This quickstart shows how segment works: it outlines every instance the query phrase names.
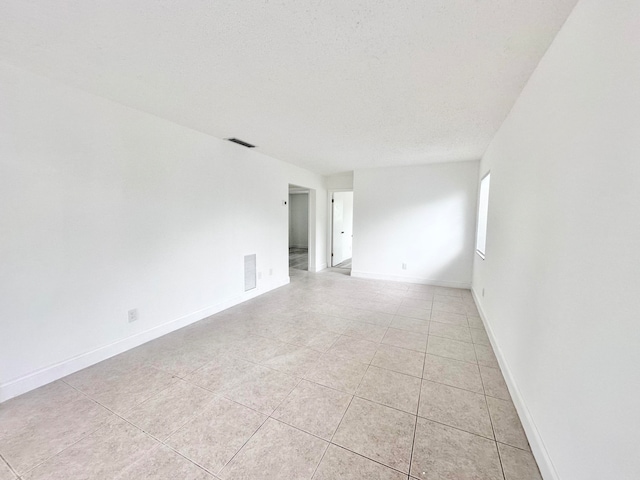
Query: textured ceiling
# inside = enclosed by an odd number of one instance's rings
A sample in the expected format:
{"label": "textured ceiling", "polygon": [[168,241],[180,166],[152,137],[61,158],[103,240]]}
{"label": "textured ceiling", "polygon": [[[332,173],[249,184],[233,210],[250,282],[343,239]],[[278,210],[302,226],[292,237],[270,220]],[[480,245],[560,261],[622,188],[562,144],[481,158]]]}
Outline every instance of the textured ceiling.
{"label": "textured ceiling", "polygon": [[257,145],[259,151],[323,174],[369,167],[476,159],[480,157],[577,0],[167,0],[51,1],[3,0],[0,4],[0,60],[59,80],[65,83],[221,138],[236,137]]}

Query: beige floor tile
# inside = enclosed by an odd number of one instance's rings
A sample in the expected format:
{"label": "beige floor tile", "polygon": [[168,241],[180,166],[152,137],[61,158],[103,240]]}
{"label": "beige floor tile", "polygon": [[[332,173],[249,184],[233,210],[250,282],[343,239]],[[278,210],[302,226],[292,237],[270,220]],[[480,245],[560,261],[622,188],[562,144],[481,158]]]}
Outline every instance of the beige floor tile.
{"label": "beige floor tile", "polygon": [[445,338],[430,335],[428,340],[427,353],[434,355],[445,357],[472,363],[477,363],[476,356],[473,344]]}
{"label": "beige floor tile", "polygon": [[473,294],[470,290],[464,289],[466,290],[462,290],[461,295],[462,299],[467,302],[473,302]]}
{"label": "beige floor tile", "polygon": [[400,471],[408,473],[415,422],[416,416],[355,397],[351,403],[333,439],[333,443]]}
{"label": "beige floor tile", "polygon": [[366,295],[354,302],[354,306],[360,309],[389,314],[395,314],[396,311],[401,302],[401,299],[397,299],[392,296],[376,295]]}
{"label": "beige floor tile", "polygon": [[433,297],[433,293],[410,290],[405,293],[403,297],[403,301],[405,300],[409,300],[428,301],[432,305]]}
{"label": "beige floor tile", "polygon": [[41,464],[23,476],[24,480],[75,480],[116,478],[123,470],[146,456],[160,444],[137,428],[121,420],[117,420],[101,428],[60,453]]}
{"label": "beige floor tile", "polygon": [[415,377],[372,366],[370,366],[363,378],[356,392],[356,395],[375,402],[414,414],[417,414],[418,401],[421,385],[421,380]]}
{"label": "beige floor tile", "polygon": [[521,450],[504,444],[498,443],[498,448],[505,476],[505,480],[542,480],[538,467],[534,458],[530,452]]}
{"label": "beige floor tile", "polygon": [[306,479],[311,478],[319,463],[328,445],[325,441],[273,419],[269,419],[247,443],[226,467],[220,472],[220,477],[225,480],[249,479],[254,480],[277,480]]}
{"label": "beige floor tile", "polygon": [[437,322],[431,322],[429,333],[430,335],[442,337],[465,342],[472,343],[472,338],[470,330],[468,327],[453,325]]}
{"label": "beige floor tile", "polygon": [[469,326],[469,327],[474,328],[484,329],[484,325],[481,318],[479,317],[467,315],[467,319]]}
{"label": "beige floor tile", "polygon": [[309,348],[286,344],[282,347],[275,356],[262,364],[279,371],[293,376],[300,377],[304,375],[309,369],[313,367],[320,357],[321,353],[315,350]]}
{"label": "beige floor tile", "polygon": [[456,305],[464,305],[465,303],[464,299],[462,297],[458,296],[452,296],[436,294],[435,293],[433,301],[447,304]]}
{"label": "beige floor tile", "polygon": [[491,345],[487,334],[484,329],[479,329],[473,328],[470,329],[473,343],[487,346]]}
{"label": "beige floor tile", "polygon": [[97,429],[114,417],[109,411],[94,402],[60,380],[5,402],[0,407],[0,453],[19,474],[23,473],[34,466],[61,451]]}
{"label": "beige floor tile", "polygon": [[487,367],[480,365],[480,370],[486,395],[497,398],[510,401],[511,399],[508,388],[500,370],[499,369]]}
{"label": "beige floor tile", "polygon": [[418,377],[422,375],[425,354],[421,352],[383,344],[379,346],[371,364],[378,367]]}
{"label": "beige floor tile", "polygon": [[431,321],[434,321],[447,324],[467,327],[469,326],[466,314],[461,314],[445,312],[437,311],[433,310],[431,317]]}
{"label": "beige floor tile", "polygon": [[493,439],[493,431],[484,395],[433,382],[423,381],[422,390],[420,398],[419,416],[482,436]]}
{"label": "beige floor tile", "polygon": [[407,286],[407,292],[412,292],[410,291],[416,292],[431,293],[429,294],[434,295],[437,290],[438,287],[431,285],[411,283],[407,283],[409,284],[403,284]]}
{"label": "beige floor tile", "polygon": [[186,380],[197,385],[217,393],[235,384],[251,372],[255,364],[244,360],[226,355],[218,355],[211,361],[206,364],[198,370],[186,377]]}
{"label": "beige floor tile", "polygon": [[319,351],[322,353],[326,352],[335,342],[340,336],[339,334],[333,332],[327,331],[319,331],[304,345],[310,348]]}
{"label": "beige floor tile", "polygon": [[377,343],[380,343],[386,332],[388,327],[361,322],[355,322],[345,330],[344,335],[347,336],[358,338]]}
{"label": "beige floor tile", "polygon": [[193,419],[173,434],[165,443],[190,459],[217,474],[233,457],[266,420],[267,416],[231,401],[223,398],[217,398],[202,414]]}
{"label": "beige floor tile", "polygon": [[[322,315],[326,315],[338,317],[344,312],[344,307],[340,305],[330,304],[332,303],[320,303],[310,304],[302,308],[310,312]],[[347,318],[346,316],[341,318]]]}
{"label": "beige floor tile", "polygon": [[434,295],[441,295],[455,297],[462,297],[463,294],[469,290],[450,287],[442,287],[438,286],[433,289]]}
{"label": "beige floor tile", "polygon": [[475,304],[476,303],[467,303],[465,306],[466,311],[467,315],[477,317],[479,316],[479,312]]}
{"label": "beige floor tile", "polygon": [[179,382],[158,393],[146,401],[136,406],[131,410],[123,414],[123,418],[132,423],[144,431],[162,441],[193,417],[201,412],[215,397],[213,393],[183,381]]}
{"label": "beige floor tile", "polygon": [[431,317],[431,309],[426,309],[413,307],[405,305],[400,305],[396,311],[396,315],[400,316],[407,317],[429,321]]}
{"label": "beige floor tile", "polygon": [[411,469],[411,476],[419,479],[430,480],[455,480],[462,479],[485,480],[502,480],[502,472],[496,444],[494,441],[418,417]]}
{"label": "beige floor tile", "polygon": [[499,368],[499,365],[492,348],[489,346],[474,344],[474,348],[476,353],[477,361],[479,365],[485,366],[493,368]]}
{"label": "beige floor tile", "polygon": [[281,342],[280,337],[281,337],[294,328],[291,324],[280,319],[276,319],[271,315],[265,315],[265,319],[260,318],[253,323],[251,334],[267,338],[271,340]]}
{"label": "beige floor tile", "polygon": [[159,369],[180,377],[184,377],[201,367],[211,360],[214,357],[213,350],[208,351],[200,345],[195,345],[187,344],[175,349],[168,350],[164,349],[150,360],[151,365]]}
{"label": "beige floor tile", "polygon": [[393,328],[389,328],[386,333],[382,341],[383,344],[385,344],[408,349],[423,352],[426,350],[427,338],[426,334],[397,329]]}
{"label": "beige floor tile", "polygon": [[388,313],[376,312],[368,310],[347,307],[341,310],[339,316],[349,319],[382,326],[389,326],[393,318],[393,315]]}
{"label": "beige floor tile", "polygon": [[423,299],[407,298],[402,299],[402,305],[407,307],[414,308],[418,308],[427,310],[431,310],[432,306],[432,299]]}
{"label": "beige floor tile", "polygon": [[333,356],[325,354],[312,369],[305,374],[304,378],[310,381],[332,388],[353,394],[358,386],[367,369],[367,364],[362,363],[355,361],[346,361],[338,356]]}
{"label": "beige floor tile", "polygon": [[[497,460],[501,457],[507,480],[541,480],[523,434],[470,291],[466,290],[353,278],[333,269],[317,274],[294,269],[289,272],[293,282],[66,378],[86,395],[61,381],[0,405],[0,480],[18,480],[4,465],[2,455],[22,466],[25,480],[51,478],[78,479],[183,478],[192,480],[283,478],[347,479],[354,478],[406,480],[411,467],[412,478],[498,480],[501,474]],[[487,419],[500,442],[464,430],[490,436]],[[126,417],[126,423],[97,402],[103,403]],[[416,422],[420,427],[412,450]],[[416,418],[417,412],[437,419]],[[340,444],[327,447],[329,438]]]}
{"label": "beige floor tile", "polygon": [[64,378],[64,381],[104,406],[117,413],[123,413],[152,396],[159,391],[179,380],[171,374],[146,365],[135,368],[113,368],[109,365],[103,365],[103,362]]}
{"label": "beige floor tile", "polygon": [[422,334],[428,334],[429,326],[429,322],[425,320],[422,320],[414,318],[400,316],[396,315],[393,320],[390,326],[392,328],[414,332]]}
{"label": "beige floor tile", "polygon": [[263,363],[277,355],[278,351],[285,345],[280,341],[254,335],[251,335],[234,343],[229,351],[230,354],[238,358],[248,361],[258,363]]}
{"label": "beige floor tile", "polygon": [[330,440],[338,426],[353,396],[339,391],[303,380],[289,395],[275,411],[272,416],[278,420],[322,438]]}
{"label": "beige floor tile", "polygon": [[487,401],[496,439],[499,442],[522,449],[529,450],[529,444],[515,408],[512,402],[490,397],[486,397]]}
{"label": "beige floor tile", "polygon": [[143,458],[128,468],[113,480],[162,480],[169,479],[192,480],[216,480],[213,476],[164,445],[153,451],[150,455]]}
{"label": "beige floor tile", "polygon": [[438,356],[426,354],[423,376],[424,379],[479,393],[483,393],[483,386],[479,370],[477,365],[466,362]]}
{"label": "beige floor tile", "polygon": [[18,477],[15,475],[13,473],[7,465],[0,458],[0,480],[17,480]]}
{"label": "beige floor tile", "polygon": [[466,316],[467,310],[463,304],[447,303],[439,302],[434,300],[432,310],[433,308],[433,312],[442,312],[460,314]]}
{"label": "beige floor tile", "polygon": [[282,402],[298,383],[299,379],[275,370],[269,368],[256,365],[252,370],[239,381],[230,387],[222,390],[221,395],[264,414],[269,415],[273,412],[278,405]]}
{"label": "beige floor tile", "polygon": [[341,336],[327,352],[327,355],[337,356],[346,360],[350,360],[368,364],[370,363],[376,352],[378,344],[376,343],[361,339],[345,336]]}
{"label": "beige floor tile", "polygon": [[326,352],[340,336],[340,334],[313,327],[303,327],[301,326],[279,337],[279,340],[290,344],[302,346],[321,352]]}
{"label": "beige floor tile", "polygon": [[312,480],[360,480],[364,479],[369,480],[406,480],[406,475],[377,463],[362,456],[349,451],[335,445],[331,444],[328,448]]}
{"label": "beige floor tile", "polygon": [[[347,320],[336,316],[313,312],[311,312],[306,314],[303,320],[306,324],[316,328],[338,334],[342,334],[351,323]],[[341,307],[335,307],[339,310]]]}

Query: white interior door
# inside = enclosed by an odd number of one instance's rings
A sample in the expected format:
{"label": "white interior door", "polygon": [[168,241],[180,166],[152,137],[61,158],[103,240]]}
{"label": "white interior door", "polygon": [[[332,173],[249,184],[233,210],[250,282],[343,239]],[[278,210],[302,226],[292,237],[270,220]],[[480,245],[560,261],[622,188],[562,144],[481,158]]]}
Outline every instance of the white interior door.
{"label": "white interior door", "polygon": [[353,192],[337,192],[333,194],[333,209],[332,217],[333,221],[332,230],[332,258],[331,265],[335,266],[352,257],[352,240],[353,218]]}

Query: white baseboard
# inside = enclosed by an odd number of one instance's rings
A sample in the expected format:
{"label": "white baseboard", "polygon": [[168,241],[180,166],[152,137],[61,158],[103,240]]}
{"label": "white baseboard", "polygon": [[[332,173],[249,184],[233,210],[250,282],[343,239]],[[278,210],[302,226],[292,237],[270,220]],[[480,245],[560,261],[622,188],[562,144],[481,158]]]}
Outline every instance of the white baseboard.
{"label": "white baseboard", "polygon": [[533,454],[537,462],[542,476],[544,480],[561,480],[552,462],[550,456],[538,429],[530,412],[526,405],[521,393],[498,344],[483,309],[476,291],[472,288],[472,294],[491,344],[515,406],[528,439]]}
{"label": "white baseboard", "polygon": [[400,275],[393,275],[372,273],[352,270],[350,275],[353,277],[370,279],[391,281],[409,283],[429,285],[454,288],[469,289],[472,285],[468,282],[458,282],[437,280],[425,278]]}
{"label": "white baseboard", "polygon": [[310,271],[316,272],[319,272],[327,268],[327,264],[326,262],[321,264],[317,267],[314,267],[314,269]]}
{"label": "white baseboard", "polygon": [[267,292],[290,283],[288,275],[276,281],[270,281],[268,287],[259,287],[241,295],[207,307],[133,335],[46,367],[0,385],[0,403],[69,375],[90,366],[196,322]]}

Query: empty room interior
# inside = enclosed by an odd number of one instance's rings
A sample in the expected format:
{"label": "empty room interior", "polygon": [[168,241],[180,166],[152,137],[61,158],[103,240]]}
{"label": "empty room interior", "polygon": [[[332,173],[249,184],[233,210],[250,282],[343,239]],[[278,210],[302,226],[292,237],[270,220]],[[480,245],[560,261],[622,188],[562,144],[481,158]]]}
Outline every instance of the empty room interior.
{"label": "empty room interior", "polygon": [[123,1],[0,1],[0,480],[78,479],[303,480],[631,480],[640,478],[640,8],[638,0],[439,0]]}

